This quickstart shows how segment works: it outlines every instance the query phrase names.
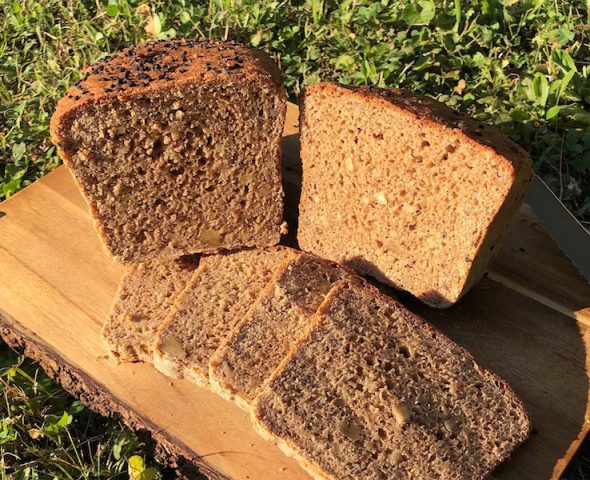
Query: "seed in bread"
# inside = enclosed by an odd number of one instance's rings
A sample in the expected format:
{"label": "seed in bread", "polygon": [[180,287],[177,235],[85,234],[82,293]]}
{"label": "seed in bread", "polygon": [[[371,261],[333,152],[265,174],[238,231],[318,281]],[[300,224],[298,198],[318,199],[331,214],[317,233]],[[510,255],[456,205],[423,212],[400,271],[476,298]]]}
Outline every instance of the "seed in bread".
{"label": "seed in bread", "polygon": [[396,288],[406,290],[432,306],[445,308],[457,301],[483,274],[532,178],[531,162],[525,151],[494,129],[455,112],[442,104],[403,90],[347,87],[325,83],[306,87],[301,99],[301,149],[303,180],[300,208],[298,240],[302,249],[350,266]]}
{"label": "seed in bread", "polygon": [[211,385],[214,390],[226,398],[233,400],[244,409],[248,409],[260,387],[287,354],[293,345],[309,326],[311,318],[334,283],[344,279],[363,281],[351,271],[337,264],[309,254],[302,254],[295,257],[280,268],[262,292],[255,304],[235,327],[212,357],[209,364]]}
{"label": "seed in bread", "polygon": [[260,52],[235,43],[179,39],[141,44],[111,55],[88,68],[81,79],[60,101],[51,121],[52,139],[65,163],[70,169],[88,204],[100,237],[108,252],[121,262],[135,262],[157,257],[171,257],[200,252],[213,252],[245,246],[267,246],[279,243],[282,220],[283,195],[280,172],[280,144],[286,108],[286,99],[279,72],[271,60]]}
{"label": "seed in bread", "polygon": [[235,325],[246,313],[275,272],[283,263],[296,254],[294,250],[286,247],[270,247],[265,249],[239,251],[234,253],[222,254],[202,257],[199,267],[174,307],[173,311],[159,329],[154,350],[154,366],[164,374],[179,378],[185,377],[197,384],[205,387],[209,385],[209,359]]}
{"label": "seed in bread", "polygon": [[176,298],[188,283],[198,264],[198,257],[187,256],[176,259],[158,259],[133,265],[122,278],[108,319],[103,328],[103,338],[113,356],[122,362],[152,362],[154,337],[159,327],[167,317]]}
{"label": "seed in bread", "polygon": [[314,478],[343,480],[400,478],[413,479],[478,480],[487,475],[528,437],[532,425],[522,403],[502,379],[476,364],[470,354],[427,323],[372,287],[341,282],[331,290],[315,316],[311,327],[273,374],[253,403],[253,420],[260,433],[276,442],[287,453],[298,459]]}

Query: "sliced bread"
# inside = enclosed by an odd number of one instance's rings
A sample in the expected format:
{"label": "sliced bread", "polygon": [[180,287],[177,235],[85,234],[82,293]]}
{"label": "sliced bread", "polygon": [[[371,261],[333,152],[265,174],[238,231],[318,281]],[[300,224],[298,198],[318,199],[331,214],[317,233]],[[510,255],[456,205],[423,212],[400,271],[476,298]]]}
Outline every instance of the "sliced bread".
{"label": "sliced bread", "polygon": [[51,121],[51,135],[65,164],[69,167],[88,204],[100,237],[109,253],[121,262],[135,262],[161,256],[174,257],[189,253],[208,252],[250,246],[267,246],[279,243],[282,220],[283,196],[280,171],[280,146],[286,107],[286,97],[278,69],[266,54],[235,43],[178,39],[137,45],[107,57],[87,69],[81,79],[59,102]]}
{"label": "sliced bread", "polygon": [[303,177],[299,222],[298,241],[302,249],[350,266],[396,288],[406,290],[434,307],[446,307],[457,301],[483,274],[511,219],[517,210],[533,175],[531,161],[524,150],[493,128],[461,115],[438,102],[403,90],[347,87],[325,83],[307,87],[301,97],[301,150]]}
{"label": "sliced bread", "polygon": [[266,249],[244,250],[233,253],[202,257],[199,267],[176,303],[173,311],[159,329],[154,350],[154,365],[158,370],[167,375],[178,378],[186,377],[197,384],[205,387],[209,385],[209,359],[235,325],[247,312],[277,269],[296,254],[295,250],[285,247],[271,247]]}
{"label": "sliced bread", "polygon": [[130,268],[122,278],[108,319],[104,326],[102,335],[111,354],[120,361],[127,362],[143,361],[152,362],[154,337],[159,327],[167,317],[175,300],[188,283],[198,264],[198,257],[186,256],[175,260],[159,259],[137,264]]}
{"label": "sliced bread", "polygon": [[501,378],[476,364],[471,355],[433,327],[372,287],[341,282],[331,290],[315,317],[312,326],[267,382],[253,404],[253,420],[261,434],[277,442],[282,449],[299,460],[314,478],[346,480],[367,479],[414,479],[477,480],[485,477],[530,435],[531,423],[523,404]]}
{"label": "sliced bread", "polygon": [[310,319],[322,302],[328,292],[336,282],[345,279],[362,281],[353,272],[342,266],[309,254],[301,254],[288,262],[278,271],[263,291],[254,305],[217,350],[210,360],[210,379],[213,390],[226,398],[233,400],[244,409],[249,408],[260,387],[291,349],[293,345],[303,334],[310,325]]}

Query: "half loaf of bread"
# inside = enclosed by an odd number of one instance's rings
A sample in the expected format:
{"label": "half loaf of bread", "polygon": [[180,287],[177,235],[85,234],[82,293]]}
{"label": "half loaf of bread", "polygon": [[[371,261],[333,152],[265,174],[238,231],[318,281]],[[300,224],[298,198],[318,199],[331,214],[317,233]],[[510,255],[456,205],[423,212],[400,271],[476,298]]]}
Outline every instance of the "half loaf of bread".
{"label": "half loaf of bread", "polygon": [[454,303],[482,276],[504,232],[519,206],[533,175],[531,161],[524,150],[493,128],[461,115],[438,102],[403,90],[347,87],[324,83],[306,88],[301,98],[301,153],[303,168],[303,181],[300,205],[298,240],[301,249],[350,266],[396,288],[406,290],[432,306],[445,307]]}
{"label": "half loaf of bread", "polygon": [[88,204],[100,237],[109,253],[121,262],[135,262],[157,257],[172,257],[199,252],[213,252],[247,246],[265,246],[278,244],[282,222],[283,195],[280,172],[280,144],[286,108],[286,99],[279,72],[271,60],[260,52],[235,43],[178,39],[141,44],[111,55],[88,68],[81,79],[59,102],[51,121],[51,135],[65,164],[69,167]]}

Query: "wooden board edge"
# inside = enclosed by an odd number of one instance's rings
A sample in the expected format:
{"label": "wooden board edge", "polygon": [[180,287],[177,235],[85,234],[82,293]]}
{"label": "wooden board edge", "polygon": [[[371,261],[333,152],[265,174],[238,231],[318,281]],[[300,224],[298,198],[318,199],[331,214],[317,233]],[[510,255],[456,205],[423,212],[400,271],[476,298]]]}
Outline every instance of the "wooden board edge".
{"label": "wooden board edge", "polygon": [[182,442],[136,412],[124,402],[113,396],[105,386],[80,369],[71,365],[53,348],[35,334],[13,320],[9,314],[0,309],[0,336],[11,349],[37,362],[45,372],[69,394],[79,399],[89,408],[102,416],[119,418],[122,422],[137,433],[145,443],[147,449],[161,465],[175,470],[178,477],[187,480],[193,480],[205,477],[215,480],[232,480],[227,475],[215,468],[202,457],[194,453]]}
{"label": "wooden board edge", "polygon": [[560,480],[578,452],[581,446],[586,439],[590,439],[590,425],[587,419],[583,425],[577,439],[571,443],[568,449],[564,455],[556,464],[551,480]]}

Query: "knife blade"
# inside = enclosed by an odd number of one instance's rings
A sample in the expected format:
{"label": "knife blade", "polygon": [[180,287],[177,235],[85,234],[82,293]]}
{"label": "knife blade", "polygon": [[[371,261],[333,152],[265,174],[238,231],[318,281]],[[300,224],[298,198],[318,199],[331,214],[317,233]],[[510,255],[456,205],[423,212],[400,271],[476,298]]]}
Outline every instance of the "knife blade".
{"label": "knife blade", "polygon": [[540,177],[536,175],[523,202],[530,205],[539,220],[563,252],[586,279],[590,283],[590,234],[564,205]]}

